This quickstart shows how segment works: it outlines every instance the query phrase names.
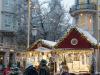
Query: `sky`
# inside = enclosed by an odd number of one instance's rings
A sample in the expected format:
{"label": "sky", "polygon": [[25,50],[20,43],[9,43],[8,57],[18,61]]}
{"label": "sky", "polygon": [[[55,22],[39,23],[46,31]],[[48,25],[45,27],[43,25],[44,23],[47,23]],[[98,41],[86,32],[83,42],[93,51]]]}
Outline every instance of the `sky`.
{"label": "sky", "polygon": [[[74,6],[75,0],[62,0],[62,6],[64,6],[64,9],[68,11],[69,11],[70,7],[72,7],[73,4]],[[39,0],[41,2],[48,1],[50,0]],[[71,16],[71,21],[70,21],[72,24],[73,20]]]}
{"label": "sky", "polygon": [[[70,10],[68,9],[73,5],[75,0],[62,0],[62,4],[66,10]],[[39,0],[41,2],[48,1],[50,0]]]}
{"label": "sky", "polygon": [[73,5],[75,0],[63,0],[62,4],[64,4],[64,8],[67,10],[69,10],[69,8]]}

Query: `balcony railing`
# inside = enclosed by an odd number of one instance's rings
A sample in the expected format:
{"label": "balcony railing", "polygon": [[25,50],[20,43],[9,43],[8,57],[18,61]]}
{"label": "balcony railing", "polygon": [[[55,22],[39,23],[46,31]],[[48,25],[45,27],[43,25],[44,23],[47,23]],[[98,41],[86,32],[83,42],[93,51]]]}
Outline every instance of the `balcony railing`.
{"label": "balcony railing", "polygon": [[0,28],[0,34],[8,36],[15,36],[16,34],[16,32],[15,31],[5,30],[1,30]]}
{"label": "balcony railing", "polygon": [[17,45],[10,45],[2,43],[0,43],[0,48],[14,48],[15,50],[16,46]]}
{"label": "balcony railing", "polygon": [[79,11],[88,9],[91,10],[96,10],[96,5],[92,3],[82,3],[84,4],[80,4],[74,5],[71,7],[69,12],[72,13],[78,10],[79,10]]}

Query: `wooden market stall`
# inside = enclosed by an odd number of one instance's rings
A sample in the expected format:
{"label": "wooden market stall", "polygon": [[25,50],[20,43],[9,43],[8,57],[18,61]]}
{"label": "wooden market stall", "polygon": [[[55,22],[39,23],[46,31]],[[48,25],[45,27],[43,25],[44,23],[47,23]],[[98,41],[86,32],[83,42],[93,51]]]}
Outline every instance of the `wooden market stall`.
{"label": "wooden market stall", "polygon": [[53,46],[57,43],[55,42],[44,40],[40,39],[38,40],[34,43],[32,45],[28,50],[23,52],[19,53],[21,55],[18,56],[19,60],[18,60],[21,64],[22,65],[25,67],[26,66],[31,63],[32,64],[35,66],[38,66],[41,60],[43,59],[47,60],[48,63],[49,61],[50,56],[51,58],[51,53]]}
{"label": "wooden market stall", "polygon": [[[55,46],[55,50],[54,51],[57,56],[58,59],[56,59],[56,62],[58,62],[58,68],[60,63],[61,64],[62,61],[66,62],[66,64],[69,68],[69,72],[76,73],[80,73],[84,72],[86,73],[90,73],[90,72],[93,68],[90,67],[95,65],[95,51],[97,43],[97,40],[91,35],[86,31],[83,31],[82,29],[75,27],[74,28],[70,28],[67,32],[67,34],[61,39],[59,41]],[[59,68],[58,69],[59,71]]]}

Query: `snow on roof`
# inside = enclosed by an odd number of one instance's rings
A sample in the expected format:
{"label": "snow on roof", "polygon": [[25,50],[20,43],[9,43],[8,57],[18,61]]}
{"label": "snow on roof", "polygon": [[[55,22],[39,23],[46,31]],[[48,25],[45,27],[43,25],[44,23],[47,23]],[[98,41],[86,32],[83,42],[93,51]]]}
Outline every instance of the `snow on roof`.
{"label": "snow on roof", "polygon": [[42,42],[47,45],[52,47],[56,45],[58,43],[56,42],[45,40],[42,39]]}
{"label": "snow on roof", "polygon": [[36,51],[43,52],[50,52],[51,50],[47,48],[43,47],[38,47],[40,48],[35,49]]}
{"label": "snow on roof", "polygon": [[87,40],[94,44],[97,44],[97,41],[90,33],[79,28],[76,29],[85,36]]}

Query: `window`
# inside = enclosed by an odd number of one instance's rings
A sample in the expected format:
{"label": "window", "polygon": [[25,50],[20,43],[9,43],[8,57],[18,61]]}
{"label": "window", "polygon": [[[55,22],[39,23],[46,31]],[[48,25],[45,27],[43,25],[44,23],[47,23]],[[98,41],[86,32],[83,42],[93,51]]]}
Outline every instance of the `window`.
{"label": "window", "polygon": [[75,0],[75,4],[79,4],[79,0]]}
{"label": "window", "polygon": [[5,6],[9,6],[9,0],[4,0],[4,2]]}
{"label": "window", "polygon": [[1,39],[1,43],[3,43],[3,36],[1,36],[0,41]]}
{"label": "window", "polygon": [[90,2],[90,0],[87,0],[88,5]]}
{"label": "window", "polygon": [[86,1],[84,2],[89,4],[90,2],[90,0],[84,0]]}
{"label": "window", "polygon": [[9,4],[10,6],[9,1],[10,0],[4,0],[4,7],[7,9],[9,9]]}
{"label": "window", "polygon": [[14,21],[13,16],[14,15],[4,15],[4,29],[9,29],[13,28]]}
{"label": "window", "polygon": [[6,15],[5,17],[4,24],[5,22],[5,27],[10,27],[10,23],[11,19],[10,21],[10,16]]}
{"label": "window", "polygon": [[88,29],[92,34],[93,30],[93,19],[92,15],[89,15],[88,18]]}
{"label": "window", "polygon": [[79,21],[79,16],[76,16],[75,19],[75,24],[79,25],[77,24]]}
{"label": "window", "polygon": [[13,10],[14,6],[14,4],[13,0],[12,1],[10,0],[3,0],[4,10]]}

